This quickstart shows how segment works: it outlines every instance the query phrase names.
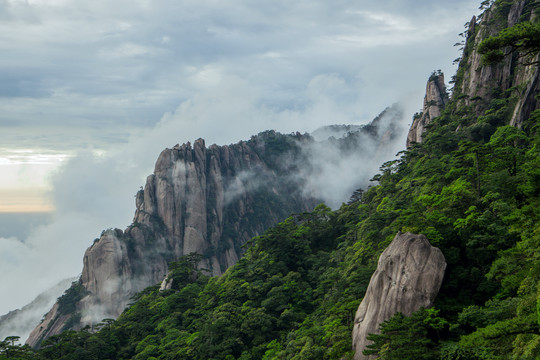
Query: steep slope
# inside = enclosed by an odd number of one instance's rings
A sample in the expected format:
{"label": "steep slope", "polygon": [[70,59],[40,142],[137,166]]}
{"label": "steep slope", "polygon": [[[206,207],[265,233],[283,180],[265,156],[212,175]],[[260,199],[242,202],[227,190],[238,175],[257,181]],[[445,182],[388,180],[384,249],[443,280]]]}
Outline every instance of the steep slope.
{"label": "steep slope", "polygon": [[[148,177],[145,187],[136,194],[136,209],[133,224],[125,230],[106,230],[85,253],[79,291],[73,300],[77,312],[57,310],[50,312],[43,323],[29,336],[28,343],[34,345],[46,337],[66,329],[66,322],[72,317],[71,325],[96,323],[104,318],[116,318],[123,310],[132,296],[146,287],[162,280],[166,274],[168,263],[192,252],[204,255],[199,267],[209,269],[211,274],[218,275],[237,261],[241,254],[241,246],[250,238],[256,236],[292,212],[300,212],[310,210],[320,200],[303,194],[300,180],[285,176],[292,168],[301,155],[299,144],[310,137],[301,135],[282,135],[271,131],[254,136],[251,140],[228,146],[206,146],[203,139],[162,151],[156,163],[154,173]],[[290,157],[290,162],[279,162],[278,159]]]}
{"label": "steep slope", "polygon": [[[511,103],[503,109],[511,114],[509,125],[521,127],[525,121],[540,104],[540,99],[536,98],[540,90],[538,52],[530,49],[519,51],[512,51],[512,46],[506,46],[499,61],[486,61],[485,52],[478,51],[480,45],[487,39],[496,35],[503,29],[513,28],[516,24],[537,21],[538,13],[538,1],[511,1],[498,1],[481,15],[481,21],[476,16],[472,17],[464,34],[466,38],[463,52],[457,73],[452,79],[454,86],[452,95],[456,109],[464,115],[462,121],[457,125],[456,131],[475,122],[474,132],[485,137],[496,127],[500,125],[505,114],[499,113],[504,101]],[[422,112],[414,117],[407,139],[407,148],[411,147],[414,142],[422,143],[422,135],[434,117],[438,117],[448,100],[443,74],[434,71],[428,82]],[[538,38],[531,41],[538,43]],[[521,40],[516,39],[516,44]]]}
{"label": "steep slope", "polygon": [[540,104],[540,100],[535,97],[540,91],[538,59],[538,51],[524,51],[514,50],[511,46],[504,47],[504,56],[498,61],[487,61],[483,53],[478,50],[481,43],[490,37],[497,35],[503,29],[509,29],[519,23],[538,22],[539,1],[506,1],[497,1],[494,6],[490,8],[482,14],[480,22],[475,16],[471,20],[466,34],[467,38],[459,69],[454,80],[456,84],[453,90],[453,98],[473,110],[475,114],[480,115],[493,106],[492,101],[501,97],[505,92],[512,102],[509,111],[511,111],[510,125],[520,127],[523,123]]}
{"label": "steep slope", "polygon": [[397,122],[402,119],[398,105],[386,110],[369,125],[352,129],[339,139],[333,138],[317,142],[311,136],[302,134],[283,135],[270,130],[234,145],[206,147],[203,139],[162,151],[156,163],[154,173],[147,178],[146,185],[136,194],[136,209],[133,224],[124,231],[117,229],[106,230],[85,253],[83,270],[79,286],[71,290],[68,303],[72,309],[54,308],[32,333],[27,342],[34,346],[46,338],[63,330],[95,324],[105,318],[115,318],[123,311],[133,295],[150,285],[160,282],[167,275],[168,263],[191,253],[201,254],[199,268],[208,270],[210,275],[219,275],[238,261],[243,252],[242,246],[250,239],[263,233],[265,229],[281,221],[289,214],[308,211],[321,201],[314,188],[308,185],[310,177],[317,176],[318,169],[312,157],[315,148],[325,152],[335,148],[336,154],[353,154],[366,143],[373,147],[373,157],[377,157],[375,144],[382,147],[397,135]]}

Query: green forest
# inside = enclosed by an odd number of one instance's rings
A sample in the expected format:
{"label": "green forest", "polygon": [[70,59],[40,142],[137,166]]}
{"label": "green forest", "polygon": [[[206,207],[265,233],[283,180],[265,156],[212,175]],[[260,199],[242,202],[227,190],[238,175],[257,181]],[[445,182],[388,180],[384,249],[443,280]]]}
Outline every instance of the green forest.
{"label": "green forest", "polygon": [[[400,153],[398,159],[385,163],[373,178],[374,186],[356,191],[348,202],[335,211],[321,203],[311,212],[293,215],[246,244],[244,257],[221,277],[210,277],[197,266],[200,255],[192,254],[170,264],[173,289],[160,291],[158,283],[138,294],[129,308],[116,320],[106,319],[94,328],[63,332],[44,341],[37,350],[21,345],[15,336],[0,342],[0,359],[199,359],[246,360],[265,359],[352,359],[352,332],[354,317],[381,254],[398,231],[425,234],[432,245],[441,249],[448,264],[442,286],[433,308],[419,310],[408,318],[399,313],[381,325],[381,334],[369,336],[373,342],[366,354],[377,355],[379,359],[540,359],[540,109],[534,109],[519,127],[509,125],[516,104],[525,91],[518,86],[505,89],[494,85],[488,98],[466,101],[460,90],[470,71],[466,66],[469,55],[477,51],[483,54],[483,64],[495,66],[507,56],[514,56],[521,66],[537,65],[540,48],[540,24],[523,21],[508,29],[502,20],[508,13],[513,1],[496,0],[493,20],[500,31],[484,41],[476,50],[468,40],[456,76],[451,100],[429,126],[421,142]],[[538,1],[526,1],[526,11],[536,11]]]}

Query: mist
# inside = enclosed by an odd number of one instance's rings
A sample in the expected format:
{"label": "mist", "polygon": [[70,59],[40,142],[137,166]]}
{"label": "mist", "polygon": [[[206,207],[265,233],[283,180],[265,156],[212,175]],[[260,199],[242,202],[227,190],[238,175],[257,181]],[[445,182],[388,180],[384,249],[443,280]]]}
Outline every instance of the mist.
{"label": "mist", "polygon": [[40,321],[44,314],[44,308],[46,312],[53,306],[57,299],[71,284],[77,278],[69,278],[61,281],[34,299],[30,304],[26,305],[20,310],[16,310],[0,317],[0,339],[15,335],[20,337],[22,342],[28,337],[30,333]]}
{"label": "mist", "polygon": [[[407,130],[406,125],[407,119],[401,106],[396,104],[381,114],[376,134],[371,136],[350,126],[342,135],[333,130],[324,128],[317,132],[320,140],[302,145],[302,151],[308,162],[300,165],[299,177],[306,182],[305,193],[323,199],[328,206],[335,209],[348,200],[354,191],[360,188],[364,190],[371,185],[377,185],[370,181],[384,162],[394,159],[398,151],[403,150]],[[324,135],[325,139],[320,139]]]}

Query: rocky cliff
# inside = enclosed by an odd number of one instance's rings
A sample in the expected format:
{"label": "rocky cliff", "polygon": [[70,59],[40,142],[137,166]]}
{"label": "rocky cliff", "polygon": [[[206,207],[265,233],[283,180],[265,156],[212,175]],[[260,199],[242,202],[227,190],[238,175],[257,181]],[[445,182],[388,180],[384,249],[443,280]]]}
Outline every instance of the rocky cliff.
{"label": "rocky cliff", "polygon": [[[507,1],[497,0],[479,17],[474,16],[466,26],[464,46],[457,73],[451,81],[455,84],[450,98],[446,97],[443,74],[433,73],[428,81],[422,112],[416,115],[407,136],[407,148],[424,141],[422,135],[435,118],[441,116],[434,126],[447,127],[458,136],[453,139],[473,141],[481,144],[488,141],[498,127],[506,125],[531,128],[535,121],[532,115],[540,106],[540,95],[539,66],[540,62],[538,31],[532,40],[536,45],[524,51],[512,46],[502,46],[500,59],[488,59],[481,45],[487,40],[520,23],[538,24],[538,15],[540,4],[539,0],[521,0]],[[410,249],[400,248],[408,237],[415,242],[418,236],[406,233],[397,235],[393,242],[382,254],[365,296],[356,313],[353,331],[353,347],[355,351],[355,359],[367,359],[374,358],[361,353],[369,343],[366,337],[370,333],[379,333],[379,325],[397,312],[409,315],[420,308],[431,306],[440,286],[446,264],[438,249],[427,251],[430,247],[425,238],[421,239],[423,256],[413,254],[412,258],[430,262],[427,278],[421,272],[414,274],[413,267],[425,265],[413,259],[407,266]],[[514,34],[515,40],[519,43],[522,39]],[[404,242],[399,246],[394,244],[397,240]],[[476,171],[479,172],[477,155]],[[481,193],[480,186],[477,191]]]}
{"label": "rocky cliff", "polygon": [[[306,176],[310,176],[315,168],[310,166],[306,151],[315,141],[312,136],[299,134],[283,135],[270,130],[230,146],[206,146],[202,139],[163,150],[156,163],[154,173],[147,178],[145,186],[136,194],[136,209],[132,225],[123,231],[119,229],[107,229],[84,254],[84,265],[79,286],[70,290],[69,301],[63,301],[73,308],[69,312],[56,305],[34,330],[26,342],[34,347],[42,340],[63,330],[96,323],[105,318],[116,318],[124,309],[132,296],[146,287],[162,281],[167,273],[168,263],[191,253],[203,255],[199,266],[213,275],[219,275],[238,261],[243,252],[242,245],[292,213],[308,211],[321,201],[317,194],[307,191]],[[395,121],[399,120],[398,111],[391,111],[390,117],[383,114],[364,127],[348,129],[343,138],[326,140],[321,147],[332,146],[344,152],[368,139],[380,144],[381,139],[392,140],[395,134]]]}
{"label": "rocky cliff", "polygon": [[430,77],[426,86],[426,94],[424,98],[423,108],[421,113],[415,115],[407,136],[406,145],[408,149],[414,142],[418,143],[422,142],[422,134],[426,131],[426,126],[430,124],[432,119],[440,115],[442,110],[449,99],[444,79],[444,75],[440,72],[435,72]]}
{"label": "rocky cliff", "polygon": [[[503,29],[511,27],[521,22],[532,21],[538,17],[538,1],[499,1],[481,15],[481,19],[473,16],[463,35],[466,36],[457,74],[453,78],[452,82],[456,84],[452,91],[452,99],[456,100],[457,107],[454,111],[465,114],[475,114],[473,121],[480,127],[497,127],[502,114],[495,114],[502,98],[512,103],[509,125],[521,127],[523,123],[540,104],[538,96],[540,92],[540,71],[538,65],[539,58],[537,54],[531,58],[518,51],[507,50],[501,62],[486,62],[482,54],[478,50],[480,44],[488,38],[496,35]],[[441,111],[449,101],[442,72],[434,72],[428,80],[422,112],[415,115],[407,137],[407,149],[415,142],[422,142],[422,135],[433,119],[441,114]],[[471,125],[465,117],[463,125]],[[462,126],[457,126],[456,131],[460,130]]]}
{"label": "rocky cliff", "polygon": [[482,55],[478,50],[479,44],[484,40],[499,33],[502,29],[514,26],[519,22],[532,21],[538,16],[538,1],[523,1],[504,2],[500,1],[483,13],[480,20],[475,16],[471,19],[466,33],[467,37],[463,54],[455,80],[457,85],[454,89],[454,99],[459,100],[461,104],[469,107],[477,114],[481,114],[492,106],[492,100],[506,92],[513,104],[513,111],[511,117],[510,125],[520,127],[524,120],[529,118],[532,111],[540,105],[540,99],[535,98],[540,91],[538,60],[538,55],[531,59],[524,57],[522,53],[508,49],[502,61],[493,63],[487,63],[482,60]]}
{"label": "rocky cliff", "polygon": [[446,262],[441,250],[432,246],[424,235],[419,235],[408,233],[398,233],[390,244],[380,256],[377,268],[370,281],[365,295],[356,313],[353,331],[353,347],[355,351],[355,360],[359,360],[373,358],[362,354],[362,352],[368,344],[367,335],[371,333],[379,333],[379,324],[388,319],[398,312],[408,316],[422,307],[426,308],[431,307],[442,283],[446,266]]}
{"label": "rocky cliff", "polygon": [[[300,144],[312,138],[300,134],[283,135],[270,131],[233,145],[206,147],[203,139],[163,150],[156,163],[154,173],[148,177],[145,186],[136,194],[136,210],[132,225],[125,230],[111,229],[104,231],[101,236],[84,254],[80,291],[74,298],[75,313],[59,315],[58,303],[30,336],[27,342],[34,346],[43,339],[72,326],[77,328],[83,325],[96,323],[105,318],[116,318],[124,309],[132,296],[146,287],[160,282],[166,276],[168,263],[190,253],[197,253],[204,256],[199,266],[217,276],[238,260],[242,252],[241,245],[291,213],[311,210],[320,200],[302,193],[302,180],[287,175],[301,158]],[[78,321],[71,320],[67,327],[65,322],[73,315]]]}

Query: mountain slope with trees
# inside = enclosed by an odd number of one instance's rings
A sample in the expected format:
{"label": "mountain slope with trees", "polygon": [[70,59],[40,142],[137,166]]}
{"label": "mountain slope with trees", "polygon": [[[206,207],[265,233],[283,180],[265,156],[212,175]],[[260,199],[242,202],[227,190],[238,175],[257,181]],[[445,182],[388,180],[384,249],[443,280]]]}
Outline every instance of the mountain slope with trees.
{"label": "mountain slope with trees", "polygon": [[[480,22],[471,22],[451,97],[440,114],[427,125],[421,143],[415,143],[396,160],[384,163],[373,179],[378,185],[356,192],[348,203],[334,211],[321,204],[314,211],[294,215],[245,244],[246,252],[243,258],[220,277],[209,277],[196,266],[200,256],[191,254],[171,264],[172,289],[161,291],[158,285],[146,289],[133,299],[133,303],[116,321],[104,320],[97,330],[68,331],[46,340],[39,351],[33,351],[8,339],[0,345],[0,358],[79,359],[345,359],[353,357],[351,334],[355,312],[365,292],[379,255],[398,231],[425,234],[433,245],[441,249],[448,264],[443,284],[433,308],[420,310],[409,317],[397,314],[381,325],[381,333],[372,335],[373,344],[367,352],[381,359],[536,359],[540,356],[540,119],[538,80],[538,48],[508,47],[509,43],[491,40],[515,31],[518,35],[511,40],[527,45],[538,40],[536,33],[520,30],[538,27],[539,1],[496,0],[482,3],[487,7]],[[504,51],[502,57],[489,55],[498,50]]]}

